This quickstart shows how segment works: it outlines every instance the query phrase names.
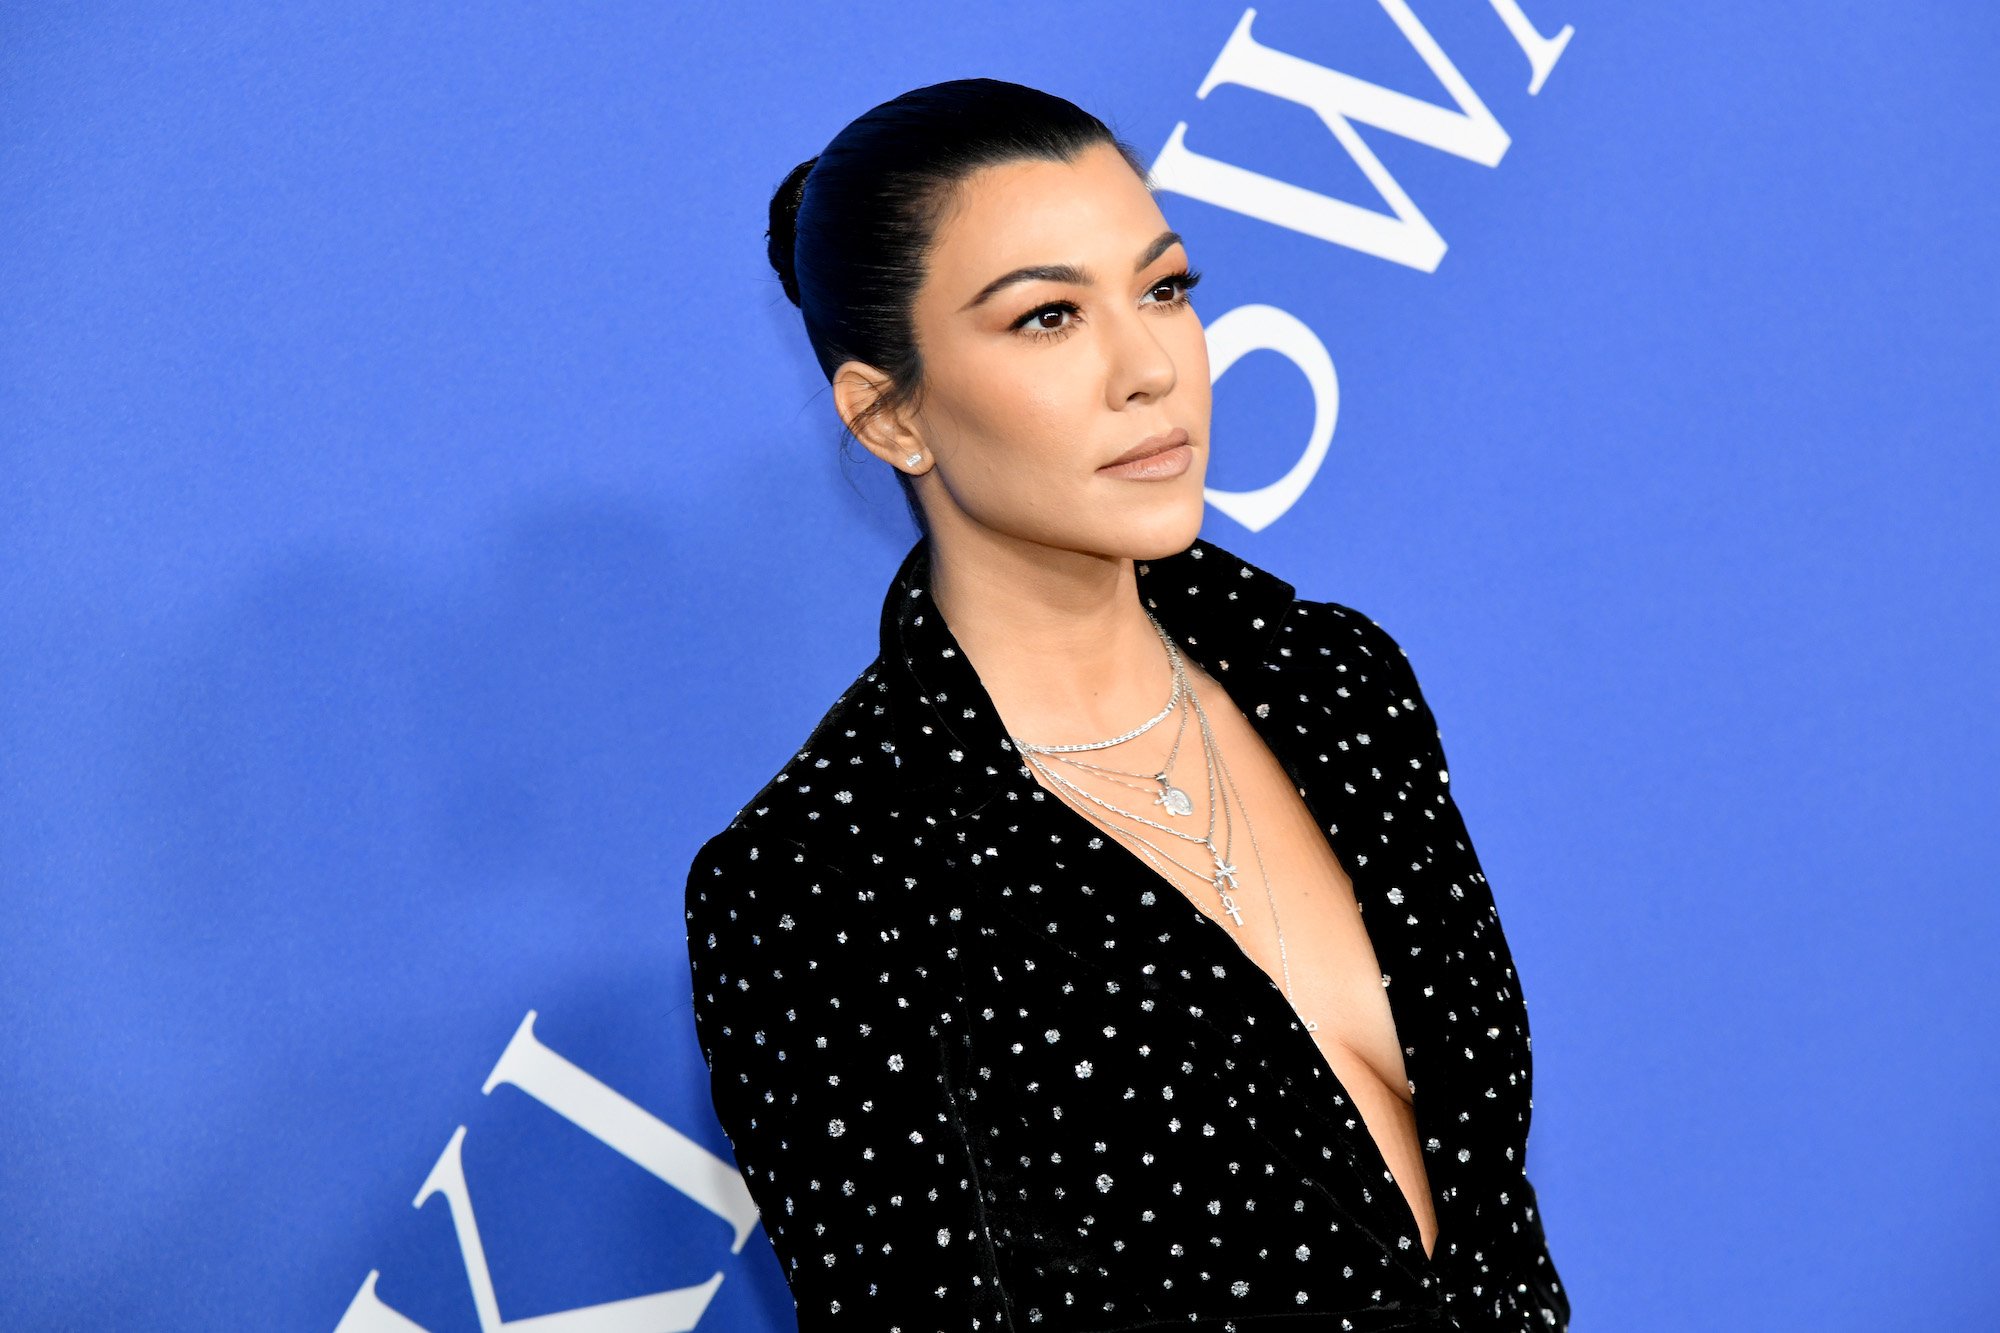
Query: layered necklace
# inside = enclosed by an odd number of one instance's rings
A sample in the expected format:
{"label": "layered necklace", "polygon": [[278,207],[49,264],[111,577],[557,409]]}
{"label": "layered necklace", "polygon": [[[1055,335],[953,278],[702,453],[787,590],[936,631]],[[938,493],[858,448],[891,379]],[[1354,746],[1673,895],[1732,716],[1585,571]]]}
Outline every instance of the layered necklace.
{"label": "layered necklace", "polygon": [[[1176,645],[1149,610],[1146,615],[1164,645],[1172,671],[1172,689],[1166,705],[1148,721],[1119,735],[1097,741],[1060,745],[1038,745],[1010,735],[1011,742],[1027,761],[1081,811],[1107,829],[1138,842],[1141,854],[1165,876],[1163,861],[1212,887],[1223,911],[1241,932],[1244,920],[1232,894],[1239,886],[1234,862],[1234,827],[1242,802]],[[1209,798],[1206,831],[1198,834],[1162,823],[1087,792],[1054,768],[1055,763],[1092,772],[1116,785],[1151,796],[1150,804],[1169,817],[1185,819],[1193,815],[1193,802],[1171,774],[1192,715],[1200,734]],[[1075,757],[1103,751],[1131,741],[1178,714],[1179,720],[1174,743],[1160,770],[1151,773],[1121,769]],[[1276,932],[1286,997],[1293,998],[1287,952],[1274,894],[1247,811],[1242,811],[1242,819],[1264,887]],[[1186,864],[1144,833],[1112,823],[1104,811],[1201,849],[1207,863],[1199,868]],[[1301,1017],[1308,1032],[1317,1031],[1318,1023]],[[1216,844],[1218,819],[1222,829],[1221,847]]]}

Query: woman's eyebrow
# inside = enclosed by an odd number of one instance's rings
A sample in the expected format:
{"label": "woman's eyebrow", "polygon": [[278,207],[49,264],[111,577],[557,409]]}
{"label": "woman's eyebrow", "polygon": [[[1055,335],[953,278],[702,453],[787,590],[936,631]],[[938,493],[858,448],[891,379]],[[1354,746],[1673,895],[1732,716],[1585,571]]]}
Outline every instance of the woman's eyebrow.
{"label": "woman's eyebrow", "polygon": [[[1093,281],[1087,270],[1073,264],[1054,264],[1023,266],[995,278],[960,308],[960,313],[977,307],[1001,290],[1016,283],[1031,281],[1050,281],[1083,286],[1092,285]],[[1168,249],[1184,240],[1178,232],[1169,229],[1156,237],[1142,252],[1134,266],[1133,273],[1142,271]]]}

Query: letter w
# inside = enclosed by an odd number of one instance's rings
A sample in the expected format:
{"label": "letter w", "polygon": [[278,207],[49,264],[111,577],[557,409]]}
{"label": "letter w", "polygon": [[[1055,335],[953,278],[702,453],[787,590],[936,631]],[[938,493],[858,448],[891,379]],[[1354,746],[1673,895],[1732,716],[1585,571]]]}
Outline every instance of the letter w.
{"label": "letter w", "polygon": [[[1403,0],[1378,0],[1457,105],[1456,112],[1260,44],[1249,32],[1256,10],[1247,8],[1196,93],[1203,98],[1217,85],[1236,84],[1310,107],[1319,117],[1393,211],[1392,217],[1192,151],[1184,144],[1187,122],[1178,122],[1151,169],[1156,186],[1426,272],[1434,272],[1448,246],[1358,134],[1353,124],[1364,123],[1487,166],[1497,165],[1511,143],[1510,137]],[[1568,27],[1554,39],[1541,39],[1528,25],[1516,0],[1490,0],[1535,67],[1531,91],[1537,90],[1571,35]]]}

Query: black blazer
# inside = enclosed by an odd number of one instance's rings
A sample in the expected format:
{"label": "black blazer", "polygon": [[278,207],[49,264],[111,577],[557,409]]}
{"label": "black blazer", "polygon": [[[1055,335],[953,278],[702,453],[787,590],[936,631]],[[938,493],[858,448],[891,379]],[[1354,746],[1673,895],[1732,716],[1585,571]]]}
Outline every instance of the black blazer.
{"label": "black blazer", "polygon": [[1033,778],[931,597],[923,541],[907,554],[881,607],[880,654],[841,695],[790,761],[694,857],[684,896],[696,1026],[716,1109],[792,1291],[802,1330],[1014,1330],[1564,1330],[1570,1315],[1523,1163],[1532,1102],[1529,1020],[1493,899],[1453,800],[1438,731],[1403,652],[1386,632],[1350,606],[1298,598],[1291,584],[1201,540],[1179,554],[1136,566],[1141,596],[1179,646],[1227,688],[1292,777],[1353,883],[1392,1003],[1439,1225],[1435,1256],[1425,1257],[1413,1213],[1343,1087],[1276,982],[1178,888]]}

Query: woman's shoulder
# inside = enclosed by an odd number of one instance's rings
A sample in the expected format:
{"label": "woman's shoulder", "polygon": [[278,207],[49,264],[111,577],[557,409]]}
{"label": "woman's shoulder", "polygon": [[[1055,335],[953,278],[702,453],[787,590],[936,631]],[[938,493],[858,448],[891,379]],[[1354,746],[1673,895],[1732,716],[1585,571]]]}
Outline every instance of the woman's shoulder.
{"label": "woman's shoulder", "polygon": [[1281,645],[1281,651],[1288,648],[1294,657],[1332,659],[1335,667],[1356,673],[1356,677],[1406,689],[1414,684],[1414,673],[1403,644],[1368,611],[1340,601],[1299,597],[1294,599],[1283,628],[1289,641]]}
{"label": "woman's shoulder", "polygon": [[[1400,644],[1369,611],[1345,602],[1306,596],[1294,582],[1206,539],[1199,539],[1181,554],[1149,563],[1151,593],[1167,600],[1188,626],[1211,634],[1239,655],[1249,642],[1276,655],[1266,663],[1276,671],[1303,664],[1316,668],[1331,665],[1383,683],[1408,671],[1407,658]],[[1224,575],[1219,588],[1212,578],[1196,576],[1197,560],[1202,567],[1219,566]],[[1269,623],[1277,620],[1277,637],[1270,640]]]}
{"label": "woman's shoulder", "polygon": [[842,817],[870,799],[894,778],[893,750],[883,745],[890,735],[880,658],[863,667],[786,758],[719,829],[702,841],[689,868],[690,898],[698,885],[725,875],[755,870],[758,880],[816,881],[807,892],[822,893],[826,884],[849,876],[851,853],[839,835],[849,822]]}
{"label": "woman's shoulder", "polygon": [[831,920],[853,898],[846,871],[829,858],[753,816],[739,816],[703,842],[689,863],[684,898],[690,937],[713,933],[720,924],[791,931],[816,920]]}
{"label": "woman's shoulder", "polygon": [[874,937],[881,913],[874,894],[818,842],[804,842],[778,821],[748,808],[701,843],[689,864],[682,899],[688,950],[698,992],[719,982],[725,987],[738,984],[753,965],[782,970],[787,960],[799,962],[806,972],[817,969],[816,951],[835,941]]}
{"label": "woman's shoulder", "polygon": [[1402,642],[1367,611],[1346,602],[1295,598],[1286,616],[1276,646],[1281,669],[1303,671],[1301,698],[1309,693],[1330,712],[1345,704],[1352,715],[1375,721],[1371,733],[1385,728],[1393,743],[1409,747],[1413,755],[1441,758],[1442,744],[1437,721]]}
{"label": "woman's shoulder", "polygon": [[[914,911],[901,871],[883,865],[854,834],[856,817],[880,809],[895,772],[887,719],[880,709],[876,663],[861,672],[780,768],[721,828],[703,840],[689,863],[683,896],[683,913],[699,1024],[705,1043],[726,1030],[731,1015],[760,1014],[766,1004],[794,1003],[806,995],[832,1002],[860,971],[908,978],[909,993],[936,984],[955,956],[956,933],[947,916]],[[743,992],[754,984],[762,999]],[[784,977],[781,988],[764,984]]]}

